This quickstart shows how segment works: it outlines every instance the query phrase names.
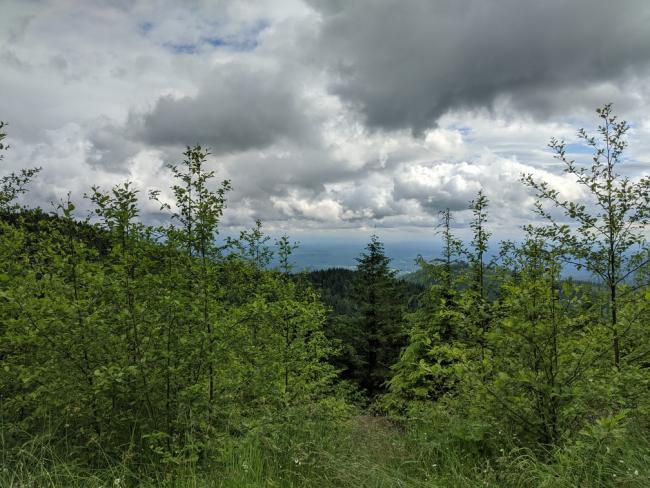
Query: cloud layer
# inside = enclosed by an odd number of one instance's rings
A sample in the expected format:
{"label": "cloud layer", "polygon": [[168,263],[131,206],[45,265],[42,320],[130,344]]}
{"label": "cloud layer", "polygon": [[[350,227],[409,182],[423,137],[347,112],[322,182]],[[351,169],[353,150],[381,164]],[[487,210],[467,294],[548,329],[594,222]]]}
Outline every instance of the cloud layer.
{"label": "cloud layer", "polygon": [[[521,172],[534,172],[571,197],[581,198],[580,190],[561,171],[544,146],[552,135],[575,143],[576,127],[594,124],[594,108],[610,101],[632,122],[629,168],[633,176],[647,173],[650,160],[650,29],[650,4],[643,0],[604,1],[438,0],[213,1],[130,0],[119,2],[57,0],[30,2],[12,0],[0,6],[0,119],[9,121],[12,148],[1,171],[36,165],[44,167],[29,202],[46,206],[70,190],[77,199],[93,184],[108,186],[129,178],[144,192],[151,188],[169,188],[170,176],[165,164],[178,162],[185,146],[197,143],[212,148],[211,166],[234,183],[224,224],[234,227],[250,225],[255,218],[263,218],[269,227],[294,231],[324,229],[429,229],[442,207],[457,211],[459,224],[466,218],[466,205],[482,187],[492,202],[492,225],[504,234],[529,220],[532,200],[518,180]],[[146,203],[146,218],[156,219],[156,206]],[[576,157],[587,157],[577,145]]]}
{"label": "cloud layer", "polygon": [[318,52],[333,73],[332,90],[361,111],[368,126],[386,129],[409,128],[419,131],[435,125],[440,116],[451,110],[491,107],[498,97],[506,97],[522,110],[543,115],[561,106],[564,113],[574,105],[567,97],[559,103],[557,90],[569,89],[579,92],[594,85],[608,82],[623,83],[634,73],[646,73],[650,60],[650,30],[646,28],[650,15],[650,4],[643,0],[625,0],[618,2],[583,0],[550,0],[542,2],[514,0],[440,0],[433,2],[426,0],[359,0],[352,2],[329,1],[313,3],[324,15]]}

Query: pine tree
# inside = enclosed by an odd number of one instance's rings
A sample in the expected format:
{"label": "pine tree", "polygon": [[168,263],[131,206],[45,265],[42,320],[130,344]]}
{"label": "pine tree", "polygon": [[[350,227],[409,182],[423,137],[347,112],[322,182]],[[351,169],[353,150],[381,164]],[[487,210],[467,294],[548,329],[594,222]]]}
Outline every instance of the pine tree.
{"label": "pine tree", "polygon": [[405,345],[405,331],[403,321],[403,312],[398,293],[398,286],[394,271],[389,268],[390,260],[385,254],[383,245],[377,236],[373,235],[363,254],[358,259],[356,282],[354,288],[354,295],[357,306],[356,323],[359,336],[355,346],[361,369],[356,374],[356,380],[370,399],[384,391],[386,382],[391,378],[391,367],[398,359],[401,348]]}
{"label": "pine tree", "polygon": [[386,398],[386,402],[392,410],[404,411],[416,401],[433,401],[452,390],[457,380],[453,366],[464,356],[456,341],[461,317],[457,298],[459,283],[458,261],[463,245],[452,233],[451,227],[453,218],[449,209],[441,212],[440,234],[443,242],[442,258],[429,263],[420,257],[417,262],[432,284],[420,297],[418,309],[408,315],[410,327],[408,343],[394,367],[395,374],[390,381],[390,391]]}

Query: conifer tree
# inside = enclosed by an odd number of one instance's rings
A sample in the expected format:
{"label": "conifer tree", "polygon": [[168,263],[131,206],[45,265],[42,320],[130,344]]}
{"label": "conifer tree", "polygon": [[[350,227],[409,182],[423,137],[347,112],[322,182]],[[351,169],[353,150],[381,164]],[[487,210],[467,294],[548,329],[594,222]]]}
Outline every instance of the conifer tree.
{"label": "conifer tree", "polygon": [[390,381],[390,391],[385,400],[390,408],[404,411],[408,405],[415,401],[430,401],[438,399],[453,388],[456,381],[454,369],[454,364],[462,358],[462,351],[456,342],[460,317],[457,298],[459,283],[458,260],[462,250],[462,244],[452,233],[451,227],[453,218],[449,208],[440,213],[440,233],[443,244],[442,257],[431,262],[425,261],[421,256],[418,260],[418,264],[433,284],[425,291],[419,301],[419,308],[408,315],[410,329],[408,343],[394,367],[395,374]]}
{"label": "conifer tree", "polygon": [[385,254],[383,245],[377,236],[373,235],[364,252],[357,260],[357,275],[354,287],[354,295],[357,306],[357,326],[360,336],[355,345],[360,364],[356,379],[370,399],[384,390],[386,381],[390,379],[392,365],[397,361],[401,349],[405,343],[406,333],[403,322],[403,312],[399,298],[395,271],[390,269],[390,260]]}
{"label": "conifer tree", "polygon": [[470,223],[470,227],[473,232],[472,240],[464,253],[468,261],[466,280],[467,287],[463,290],[461,302],[464,316],[462,323],[463,329],[461,336],[467,346],[476,350],[479,370],[484,372],[488,358],[485,337],[491,325],[492,312],[488,286],[488,272],[491,263],[486,262],[486,256],[488,249],[488,243],[491,233],[486,229],[488,199],[480,189],[476,198],[470,202],[469,207],[473,217]]}

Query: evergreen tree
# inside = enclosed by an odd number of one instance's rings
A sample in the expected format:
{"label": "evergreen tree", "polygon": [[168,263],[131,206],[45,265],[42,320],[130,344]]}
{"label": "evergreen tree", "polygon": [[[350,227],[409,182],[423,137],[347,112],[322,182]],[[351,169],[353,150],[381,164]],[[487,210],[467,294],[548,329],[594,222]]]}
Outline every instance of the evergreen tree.
{"label": "evergreen tree", "polygon": [[385,400],[390,408],[403,411],[415,401],[429,401],[438,399],[453,388],[456,381],[454,366],[462,357],[462,351],[457,347],[458,329],[460,319],[457,298],[459,284],[458,261],[462,248],[461,242],[452,234],[451,227],[453,218],[449,209],[441,212],[440,234],[443,242],[442,258],[429,263],[420,257],[417,262],[432,284],[420,297],[418,309],[408,315],[410,327],[408,343],[394,367],[395,374],[390,381],[390,391]]}
{"label": "evergreen tree", "polygon": [[486,254],[488,250],[488,243],[491,233],[486,229],[488,199],[480,189],[476,198],[471,201],[469,207],[473,216],[469,226],[474,233],[468,249],[464,253],[468,260],[469,264],[467,280],[467,288],[463,290],[464,325],[465,329],[464,333],[465,339],[470,346],[478,348],[479,369],[484,369],[487,361],[486,341],[485,337],[490,327],[492,311],[488,287],[487,272],[490,267],[486,260]]}
{"label": "evergreen tree", "polygon": [[391,366],[397,361],[401,349],[404,345],[406,333],[403,322],[403,308],[400,302],[397,282],[394,271],[390,269],[390,259],[385,255],[383,245],[377,236],[373,235],[363,254],[358,259],[356,281],[354,287],[354,296],[357,307],[356,324],[359,335],[354,346],[359,360],[359,369],[356,373],[356,380],[365,393],[371,398],[384,391],[386,382],[391,378]]}

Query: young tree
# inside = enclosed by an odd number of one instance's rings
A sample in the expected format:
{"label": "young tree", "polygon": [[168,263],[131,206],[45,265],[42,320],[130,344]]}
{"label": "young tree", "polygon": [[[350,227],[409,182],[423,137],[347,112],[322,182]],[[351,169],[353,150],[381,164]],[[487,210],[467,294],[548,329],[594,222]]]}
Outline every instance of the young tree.
{"label": "young tree", "polygon": [[[646,176],[635,181],[618,173],[618,167],[624,162],[623,153],[627,145],[625,136],[629,128],[627,122],[619,120],[613,113],[611,103],[596,110],[601,123],[598,127],[599,138],[588,135],[584,129],[578,130],[578,137],[593,150],[591,166],[581,166],[568,157],[566,142],[552,138],[549,146],[555,153],[555,158],[563,163],[565,172],[573,177],[587,196],[588,202],[564,200],[558,191],[550,187],[547,182],[535,180],[531,174],[522,175],[523,182],[534,191],[537,197],[536,212],[549,221],[548,226],[537,230],[538,234],[560,245],[562,250],[578,268],[584,267],[602,280],[608,291],[608,326],[611,336],[614,366],[619,369],[621,365],[623,331],[619,319],[619,313],[624,301],[631,297],[619,294],[622,286],[640,269],[650,263],[650,257],[643,247],[645,243],[644,230],[650,219],[650,177]],[[559,222],[543,204],[548,203],[561,211],[567,223]]]}
{"label": "young tree", "polygon": [[[27,191],[27,186],[36,175],[40,172],[40,168],[31,168],[29,169],[22,169],[17,173],[12,173],[0,177],[0,211],[8,211],[17,209],[14,202],[17,197]],[[1,151],[6,151],[9,147],[4,141],[7,135],[4,131],[7,125],[4,121],[0,121],[0,162],[5,158]]]}
{"label": "young tree", "polygon": [[398,293],[395,271],[389,269],[390,259],[385,255],[383,245],[377,236],[373,235],[363,254],[357,260],[357,278],[354,289],[354,295],[357,306],[357,324],[360,335],[356,348],[362,368],[357,372],[357,382],[371,399],[384,389],[386,381],[390,378],[392,365],[397,361],[401,349],[405,343],[405,332],[402,316],[403,312]]}
{"label": "young tree", "polygon": [[[5,122],[1,121],[0,122],[0,151],[4,151],[8,149],[8,146],[3,142],[6,138],[7,134],[3,131],[7,124]],[[4,155],[0,152],[0,161],[4,160]]]}
{"label": "young tree", "polygon": [[[109,238],[112,245],[102,261],[105,267],[104,293],[106,321],[112,325],[111,333],[115,336],[124,337],[127,342],[115,347],[116,356],[112,362],[114,367],[119,368],[125,383],[134,386],[125,392],[123,400],[140,420],[144,431],[158,430],[158,410],[153,399],[154,394],[152,386],[157,368],[153,363],[157,357],[153,340],[155,315],[148,313],[150,301],[149,296],[156,283],[152,280],[155,274],[152,258],[153,242],[151,229],[139,222],[138,191],[134,189],[130,181],[112,187],[111,192],[105,192],[95,185],[87,196],[94,205],[94,213],[100,220],[99,227]],[[111,387],[111,393],[115,395],[117,391]]]}
{"label": "young tree", "polygon": [[94,186],[89,196],[99,223],[76,219],[70,199],[59,206],[57,215],[23,211],[0,215],[0,374],[0,416],[11,434],[2,440],[12,442],[45,432],[80,459],[99,462],[97,444],[101,442],[101,456],[138,461],[155,454],[170,464],[203,458],[223,435],[286,423],[298,413],[328,412],[336,371],[327,361],[334,349],[322,330],[327,313],[314,290],[293,279],[291,258],[294,247],[286,237],[279,240],[279,269],[267,269],[269,256],[260,224],[244,238],[245,253],[224,255],[214,241],[229,185],[226,181],[214,191],[207,187],[212,174],[203,169],[207,152],[198,147],[187,149],[183,167],[172,169],[179,182],[173,189],[176,199],[172,224],[155,229],[139,222],[137,191],[128,182],[106,192]]}
{"label": "young tree", "polygon": [[560,278],[561,266],[558,251],[534,235],[529,235],[526,241],[505,254],[504,264],[516,272],[504,275],[499,306],[499,314],[485,338],[490,352],[490,374],[480,378],[479,389],[485,389],[481,406],[493,417],[492,421],[517,434],[520,438],[549,447],[555,446],[569,433],[576,433],[590,416],[603,409],[606,388],[601,361],[606,350],[594,316],[593,286],[577,284]]}
{"label": "young tree", "polygon": [[420,257],[417,262],[432,284],[420,297],[418,309],[409,314],[410,329],[408,344],[401,353],[399,361],[394,365],[394,375],[389,384],[390,391],[386,399],[388,406],[401,411],[405,410],[410,402],[436,400],[453,388],[455,381],[454,364],[462,358],[462,351],[456,342],[460,317],[457,300],[458,284],[458,261],[463,245],[452,233],[451,226],[453,218],[448,208],[440,213],[440,233],[443,243],[442,258],[429,263]]}
{"label": "young tree", "polygon": [[273,257],[273,251],[267,244],[270,239],[270,237],[264,233],[262,221],[256,218],[255,226],[248,230],[241,231],[238,239],[227,238],[226,245],[235,250],[239,256],[251,262],[261,270],[267,267],[270,263]]}
{"label": "young tree", "polygon": [[464,315],[463,326],[464,326],[463,339],[470,347],[478,348],[479,369],[484,372],[487,355],[485,338],[491,324],[492,315],[491,298],[488,293],[489,289],[487,279],[488,263],[486,263],[486,254],[488,250],[488,241],[491,234],[486,228],[488,199],[480,189],[476,198],[468,204],[474,218],[470,221],[470,227],[473,232],[473,237],[468,249],[464,251],[469,264],[467,280],[467,288],[463,290],[461,301]]}
{"label": "young tree", "polygon": [[[205,439],[209,438],[215,427],[219,391],[225,395],[226,385],[221,382],[230,363],[230,357],[223,353],[226,348],[225,334],[227,330],[225,305],[221,299],[223,282],[228,274],[219,272],[223,266],[221,248],[215,243],[226,202],[225,196],[230,187],[230,181],[224,181],[214,189],[210,187],[215,172],[205,169],[209,152],[199,145],[192,147],[188,146],[183,154],[185,158],[179,165],[168,165],[176,182],[171,187],[175,199],[173,206],[161,200],[159,190],[150,191],[150,198],[160,203],[162,211],[171,211],[171,222],[157,230],[160,234],[157,251],[155,283],[162,292],[151,297],[153,310],[159,311],[157,327],[164,339],[165,347],[158,351],[164,365],[163,382],[165,428],[156,434],[156,448],[166,456],[179,446],[186,446],[192,456],[198,455]],[[192,436],[194,441],[187,443],[186,436]]]}
{"label": "young tree", "polygon": [[14,271],[11,287],[1,308],[4,316],[9,311],[10,317],[3,317],[1,321],[7,326],[0,341],[9,350],[8,363],[19,388],[8,402],[9,416],[23,420],[25,429],[33,432],[42,428],[49,419],[56,418],[72,426],[70,437],[72,442],[85,443],[105,439],[106,427],[104,412],[105,406],[97,395],[98,379],[95,371],[111,349],[107,325],[99,314],[103,274],[98,262],[98,251],[78,238],[87,223],[74,220],[74,206],[69,199],[58,206],[58,217],[40,222],[35,233],[26,227],[17,234],[24,236],[21,245],[13,248],[15,264],[5,269]]}
{"label": "young tree", "polygon": [[476,198],[470,202],[470,209],[473,215],[473,219],[470,223],[470,227],[473,232],[473,238],[470,244],[472,251],[467,253],[468,258],[472,269],[473,277],[471,281],[471,287],[481,299],[486,299],[486,292],[485,273],[486,269],[485,256],[488,249],[488,241],[491,234],[486,228],[488,200],[481,189],[478,193]]}
{"label": "young tree", "polygon": [[179,221],[184,231],[180,234],[173,233],[186,248],[186,281],[188,312],[186,319],[190,333],[194,332],[198,337],[199,348],[194,351],[195,369],[197,374],[203,369],[203,365],[207,363],[207,393],[208,407],[211,411],[215,393],[215,383],[214,362],[216,357],[214,324],[219,308],[211,297],[216,293],[213,261],[219,257],[219,250],[215,244],[218,227],[226,203],[225,195],[231,188],[230,182],[225,179],[215,191],[209,188],[210,181],[214,176],[214,171],[206,171],[205,166],[210,153],[198,145],[194,147],[188,147],[183,154],[186,158],[180,166],[174,165],[170,166],[173,175],[179,182],[172,187],[176,200],[177,212],[173,214],[173,218]]}

